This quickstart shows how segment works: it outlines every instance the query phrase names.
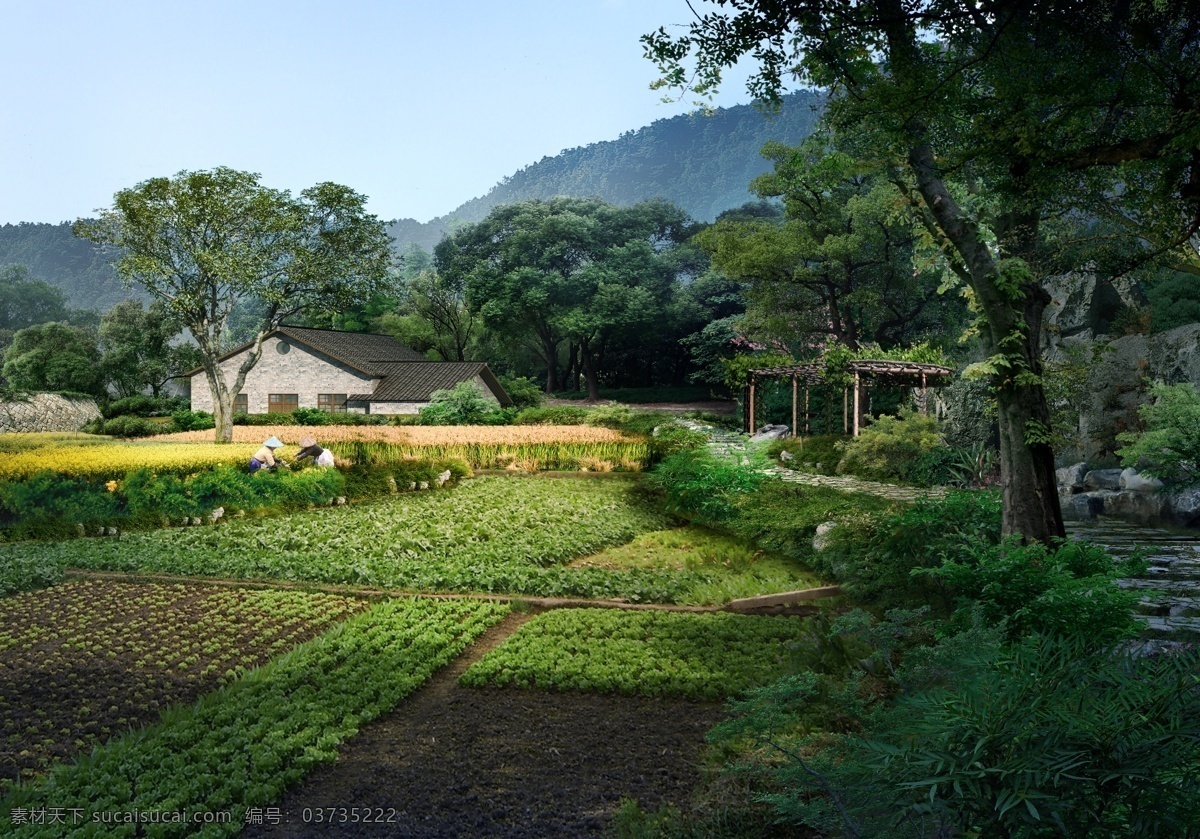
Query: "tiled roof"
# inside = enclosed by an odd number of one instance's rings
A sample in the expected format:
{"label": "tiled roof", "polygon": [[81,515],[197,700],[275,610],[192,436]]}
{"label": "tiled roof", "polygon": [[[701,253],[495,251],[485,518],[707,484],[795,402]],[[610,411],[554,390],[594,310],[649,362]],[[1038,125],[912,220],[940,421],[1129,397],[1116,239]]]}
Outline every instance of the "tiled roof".
{"label": "tiled roof", "polygon": [[479,362],[454,362],[414,361],[408,362],[377,364],[375,373],[383,377],[372,394],[350,394],[347,401],[392,402],[428,402],[434,391],[451,389],[460,382],[472,380],[477,374],[483,379],[502,404],[512,404],[510,399],[485,363]]}
{"label": "tiled roof", "polygon": [[390,363],[425,361],[425,357],[388,335],[358,333],[288,326],[280,326],[277,332],[318,351],[334,359],[373,375],[383,375],[381,367]]}

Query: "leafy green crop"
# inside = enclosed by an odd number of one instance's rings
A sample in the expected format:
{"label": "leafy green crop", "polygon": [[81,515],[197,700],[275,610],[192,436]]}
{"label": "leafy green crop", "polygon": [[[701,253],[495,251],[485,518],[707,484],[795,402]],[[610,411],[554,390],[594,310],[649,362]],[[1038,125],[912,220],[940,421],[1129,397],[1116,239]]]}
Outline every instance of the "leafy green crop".
{"label": "leafy green crop", "polygon": [[466,686],[494,685],[684,697],[712,700],[738,695],[795,671],[807,660],[812,633],[807,619],[723,614],[582,610],[557,610],[537,616],[520,628],[510,639],[470,668],[460,680]]}
{"label": "leafy green crop", "polygon": [[[167,711],[158,725],[113,741],[72,765],[62,765],[36,785],[19,787],[0,803],[0,832],[7,836],[98,836],[92,823],[41,825],[13,824],[13,812],[41,808],[81,809],[84,813],[144,811],[233,812],[232,824],[155,824],[156,836],[227,836],[239,832],[245,809],[271,803],[318,764],[334,759],[338,745],[356,733],[360,726],[387,711],[507,613],[507,607],[483,602],[416,600],[390,600],[381,604],[193,705]],[[104,836],[133,836],[142,824],[104,825]]]}
{"label": "leafy green crop", "polygon": [[398,496],[373,503],[315,510],[267,519],[239,519],[220,525],[125,535],[122,539],[81,539],[63,543],[34,543],[0,546],[0,580],[19,567],[60,567],[365,585],[417,591],[471,591],[552,596],[620,597],[640,601],[670,601],[696,585],[712,582],[714,573],[648,569],[615,572],[597,568],[563,568],[567,562],[666,526],[671,522],[636,495],[632,481],[614,477],[601,479],[492,477],[473,480],[453,491]]}

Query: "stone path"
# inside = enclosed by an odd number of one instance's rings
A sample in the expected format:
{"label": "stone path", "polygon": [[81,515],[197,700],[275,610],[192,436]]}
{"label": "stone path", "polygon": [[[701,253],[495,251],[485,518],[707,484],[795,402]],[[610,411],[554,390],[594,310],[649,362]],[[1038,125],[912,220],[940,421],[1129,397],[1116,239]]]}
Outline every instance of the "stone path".
{"label": "stone path", "polygon": [[[898,501],[913,502],[921,499],[943,497],[945,489],[909,487],[872,481],[846,476],[829,476],[799,472],[777,464],[765,471],[779,477],[785,481],[804,485],[826,487],[846,492],[862,492]],[[682,421],[688,428],[708,434],[710,438],[709,449],[719,457],[741,457],[747,455],[753,445],[746,434],[724,430],[693,421]]]}

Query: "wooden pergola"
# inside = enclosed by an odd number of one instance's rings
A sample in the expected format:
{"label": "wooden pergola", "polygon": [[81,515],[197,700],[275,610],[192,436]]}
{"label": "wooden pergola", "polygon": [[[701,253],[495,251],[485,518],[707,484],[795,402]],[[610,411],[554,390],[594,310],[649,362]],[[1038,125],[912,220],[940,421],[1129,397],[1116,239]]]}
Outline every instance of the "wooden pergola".
{"label": "wooden pergola", "polygon": [[[927,388],[949,385],[953,374],[951,368],[934,364],[886,360],[867,359],[850,361],[845,371],[853,376],[852,388],[843,388],[843,432],[858,436],[860,428],[860,394],[869,386],[905,387],[919,388],[919,406],[922,414],[928,411]],[[792,379],[792,434],[799,436],[798,388],[801,382],[804,387],[804,436],[809,435],[809,387],[825,383],[823,365],[809,363],[761,368],[748,371],[748,429],[750,434],[755,434],[756,385],[763,380]]]}

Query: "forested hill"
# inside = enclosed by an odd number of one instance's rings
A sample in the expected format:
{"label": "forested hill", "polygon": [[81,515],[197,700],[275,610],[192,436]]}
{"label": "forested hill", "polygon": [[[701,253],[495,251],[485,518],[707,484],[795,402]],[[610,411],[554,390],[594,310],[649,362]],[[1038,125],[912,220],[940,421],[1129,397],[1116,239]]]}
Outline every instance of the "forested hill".
{"label": "forested hill", "polygon": [[133,295],[123,285],[99,247],[74,235],[69,221],[58,224],[24,223],[0,225],[0,267],[10,264],[24,264],[33,278],[42,279],[59,288],[68,295],[68,305],[74,308],[104,310]]}
{"label": "forested hill", "polygon": [[456,224],[481,220],[496,206],[532,199],[544,199],[557,196],[598,197],[623,205],[659,196],[673,201],[699,220],[712,221],[718,213],[754,198],[747,189],[750,180],[770,168],[758,152],[768,139],[796,145],[811,133],[816,123],[821,96],[802,90],[785,97],[782,112],[770,118],[751,105],[720,109],[710,115],[686,115],[660,120],[618,138],[568,150],[525,167],[492,188],[485,196],[470,200],[448,214],[423,224],[412,219],[395,220],[390,229],[400,250],[414,242],[429,250]]}

